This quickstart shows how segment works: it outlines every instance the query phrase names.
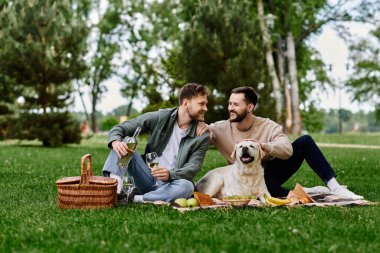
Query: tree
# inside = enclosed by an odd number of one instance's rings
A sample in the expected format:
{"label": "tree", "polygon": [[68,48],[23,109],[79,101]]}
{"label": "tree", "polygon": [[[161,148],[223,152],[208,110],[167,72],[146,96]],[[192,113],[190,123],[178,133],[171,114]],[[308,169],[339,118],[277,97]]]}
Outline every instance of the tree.
{"label": "tree", "polygon": [[114,57],[119,51],[118,38],[121,31],[120,22],[121,22],[120,17],[122,6],[121,1],[115,0],[117,1],[109,1],[108,5],[103,15],[99,2],[95,1],[92,10],[98,14],[99,22],[92,27],[92,32],[90,37],[89,46],[95,49],[90,52],[88,65],[88,69],[82,80],[90,88],[91,108],[91,124],[93,132],[97,132],[97,109],[96,107],[102,95],[106,90],[106,86],[102,85],[104,81],[111,77],[115,70],[115,63],[113,63]]}
{"label": "tree", "polygon": [[[276,104],[276,120],[279,121],[281,117],[283,109],[283,105],[282,104],[283,98],[281,94],[281,90],[279,78],[275,68],[275,64],[272,51],[272,41],[266,23],[264,12],[264,6],[262,0],[257,0],[258,17],[260,25],[260,29],[262,36],[262,40],[265,46],[266,58],[267,68],[272,80],[272,85],[274,93]],[[281,75],[285,71],[282,67],[280,64],[280,70]]]}
{"label": "tree", "polygon": [[[329,82],[324,64],[318,54],[307,41],[310,36],[318,33],[325,24],[332,22],[342,31],[340,23],[358,19],[350,11],[359,10],[357,5],[350,5],[349,1],[339,0],[332,5],[325,1],[279,1],[275,0],[252,3],[252,1],[196,1],[185,0],[181,1],[168,0],[160,1],[148,1],[138,0],[126,2],[123,22],[126,27],[126,48],[133,52],[126,63],[128,76],[123,76],[127,86],[123,90],[131,102],[138,94],[137,89],[149,100],[148,110],[167,105],[166,101],[175,101],[176,92],[181,85],[187,82],[200,82],[211,88],[213,96],[209,97],[209,122],[225,118],[227,100],[233,87],[249,85],[257,89],[261,96],[256,113],[276,119],[279,111],[283,112],[281,99],[286,102],[287,123],[291,132],[299,134],[302,126],[300,104],[309,99],[308,95],[318,85],[322,86]],[[269,32],[262,21],[268,16],[264,13],[275,15],[278,21]],[[371,6],[364,1],[360,1],[364,9]],[[169,97],[163,96],[169,92]],[[267,34],[263,36],[260,31]],[[267,40],[264,44],[263,37]]]}
{"label": "tree", "polygon": [[303,125],[305,130],[306,130],[310,133],[318,133],[322,131],[324,127],[324,115],[325,115],[324,111],[320,110],[317,109],[314,105],[315,104],[311,104],[306,111],[302,111]]}
{"label": "tree", "polygon": [[[347,85],[351,86],[351,90],[354,94],[354,100],[363,101],[371,101],[375,105],[378,112],[380,112],[380,64],[380,26],[371,32],[372,36],[373,37],[360,40],[360,41],[350,46],[350,57],[354,65],[354,69],[349,80],[347,81]],[[379,121],[380,117],[378,117]]]}
{"label": "tree", "polygon": [[[88,1],[46,1],[38,0],[25,2],[20,0],[14,0],[2,5],[0,9],[0,21],[2,28],[0,35],[0,68],[1,88],[7,90],[12,90],[11,85],[15,84],[16,90],[13,94],[21,95],[26,99],[23,107],[24,113],[22,120],[16,120],[13,129],[21,129],[14,132],[14,137],[21,138],[39,138],[47,146],[80,141],[80,136],[75,135],[75,130],[79,133],[79,125],[69,114],[64,112],[68,102],[70,102],[72,89],[71,81],[79,77],[85,69],[83,57],[87,50],[86,43],[86,37],[88,33],[86,22],[88,11]],[[33,125],[27,120],[33,120]]]}
{"label": "tree", "polygon": [[197,5],[185,4],[182,9],[184,14],[182,36],[178,42],[178,47],[171,49],[169,59],[164,63],[173,80],[187,80],[207,85],[211,90],[212,94],[209,98],[209,110],[206,120],[210,122],[225,119],[226,115],[229,95],[232,89],[239,86],[253,86],[260,94],[260,101],[255,113],[271,117],[275,116],[274,105],[274,99],[270,97],[272,90],[271,82],[265,67],[265,51],[260,41],[260,34],[256,32],[259,28],[253,6],[250,1],[225,1],[221,3],[213,1],[200,1]]}
{"label": "tree", "polygon": [[[325,1],[320,1],[316,2],[310,1],[305,3],[290,1],[277,1],[272,0],[268,2],[269,14],[265,17],[272,20],[273,24],[277,18],[276,25],[272,24],[272,29],[272,34],[277,35],[274,39],[273,50],[277,63],[277,71],[281,84],[282,94],[284,94],[286,107],[285,108],[285,122],[286,132],[292,133],[300,135],[302,127],[301,112],[299,107],[301,102],[300,97],[300,81],[301,77],[298,73],[299,68],[297,62],[300,58],[298,49],[304,47],[305,39],[307,36],[299,40],[303,30],[315,24],[320,9],[325,5]],[[305,68],[302,64],[300,68]],[[315,33],[318,29],[312,31]]]}
{"label": "tree", "polygon": [[[123,63],[124,67],[119,75],[124,82],[121,92],[129,101],[126,114],[130,115],[134,99],[138,97],[148,100],[148,104],[144,111],[167,106],[176,106],[176,99],[173,100],[176,80],[171,79],[165,69],[163,63],[169,56],[168,52],[181,33],[178,27],[180,20],[181,14],[176,11],[181,4],[176,1],[167,0],[163,1],[151,1],[138,0],[124,2],[122,22],[124,33],[120,40],[121,47],[126,51],[128,56]],[[169,94],[166,97],[167,92],[162,92],[167,90]]]}
{"label": "tree", "polygon": [[[25,106],[29,109],[42,109],[45,114],[48,110],[53,111],[66,106],[66,102],[70,97],[71,88],[70,81],[78,77],[85,68],[83,56],[86,51],[85,39],[88,30],[83,17],[84,8],[73,9],[72,1],[53,2],[49,1],[33,1],[26,4],[22,1],[15,0],[1,11],[1,22],[4,26],[0,35],[0,42],[2,46],[0,50],[0,63],[2,75],[7,76],[15,82],[24,86]],[[85,5],[85,2],[76,5]]]}

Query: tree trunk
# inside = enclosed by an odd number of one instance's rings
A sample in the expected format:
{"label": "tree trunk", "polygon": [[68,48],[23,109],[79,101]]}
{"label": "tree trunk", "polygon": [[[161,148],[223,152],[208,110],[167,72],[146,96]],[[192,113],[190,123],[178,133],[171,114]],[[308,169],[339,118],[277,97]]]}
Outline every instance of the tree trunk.
{"label": "tree trunk", "polygon": [[287,34],[287,39],[286,37],[288,47],[287,54],[288,62],[289,74],[291,85],[291,99],[293,118],[293,122],[292,133],[298,135],[302,134],[301,133],[302,128],[301,115],[299,107],[299,89],[297,75],[297,69],[296,60],[295,47],[294,38],[292,32],[289,31]]}
{"label": "tree trunk", "polygon": [[136,79],[136,82],[132,84],[131,89],[132,90],[130,94],[130,103],[128,105],[126,115],[127,116],[129,117],[130,115],[133,103],[133,99],[136,97],[138,88],[138,82]]}
{"label": "tree trunk", "polygon": [[96,108],[98,97],[98,92],[95,85],[94,86],[92,91],[92,117],[91,126],[94,133],[96,133],[98,132],[97,125],[97,113]]}
{"label": "tree trunk", "polygon": [[127,115],[129,118],[131,110],[133,102],[133,99],[131,99],[129,104],[128,105],[126,113],[126,117]]}
{"label": "tree trunk", "polygon": [[291,99],[290,92],[288,86],[288,81],[285,74],[286,72],[286,64],[285,49],[286,51],[285,45],[285,41],[284,41],[280,38],[277,43],[277,53],[278,63],[279,77],[281,85],[283,88],[285,98],[286,112],[286,118],[284,124],[284,132],[287,133],[291,133],[292,129],[292,116]]}
{"label": "tree trunk", "polygon": [[269,74],[272,80],[273,91],[276,104],[275,106],[277,117],[277,121],[281,120],[282,108],[282,97],[280,89],[280,83],[276,72],[275,67],[272,51],[272,45],[270,36],[264,20],[264,11],[263,4],[262,0],[257,0],[258,14],[259,15],[260,29],[262,34],[263,42],[265,47],[266,53],[266,61]]}
{"label": "tree trunk", "polygon": [[90,121],[90,118],[85,104],[84,101],[83,97],[83,93],[81,92],[79,83],[77,83],[77,90],[79,94],[80,98],[85,114],[86,120],[89,124]]}
{"label": "tree trunk", "polygon": [[286,116],[285,125],[286,127],[285,132],[288,134],[292,133],[293,116],[292,109],[292,101],[290,91],[288,87],[289,82],[287,78],[285,78],[284,81],[284,91],[286,106]]}

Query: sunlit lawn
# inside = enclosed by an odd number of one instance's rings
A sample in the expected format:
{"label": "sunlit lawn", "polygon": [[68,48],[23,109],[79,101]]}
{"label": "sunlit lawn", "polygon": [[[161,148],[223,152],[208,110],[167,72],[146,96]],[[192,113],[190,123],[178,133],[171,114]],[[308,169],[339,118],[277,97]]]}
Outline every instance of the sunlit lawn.
{"label": "sunlit lawn", "polygon": [[[100,175],[101,168],[108,153],[106,146],[106,136],[96,136],[92,139],[83,141],[81,145],[72,145],[60,148],[48,148],[40,147],[38,142],[20,142],[12,141],[0,142],[0,252],[240,252],[380,252],[380,206],[355,207],[303,208],[288,209],[284,208],[269,208],[259,209],[247,208],[211,211],[207,210],[195,211],[182,214],[168,206],[134,205],[105,210],[83,211],[74,210],[64,211],[57,208],[57,193],[55,181],[62,177],[80,175],[80,157],[88,152],[92,154],[95,174]],[[337,173],[339,181],[357,193],[372,201],[379,201],[380,163],[380,150],[323,148],[325,154]],[[352,135],[344,137],[325,137],[315,136],[316,140],[377,145],[379,141],[379,135]],[[288,188],[293,187],[297,181],[306,187],[323,184],[305,164],[298,174],[287,183]],[[224,161],[216,150],[209,149],[203,169],[197,179],[210,169],[224,165]],[[143,143],[138,149],[143,149]]]}

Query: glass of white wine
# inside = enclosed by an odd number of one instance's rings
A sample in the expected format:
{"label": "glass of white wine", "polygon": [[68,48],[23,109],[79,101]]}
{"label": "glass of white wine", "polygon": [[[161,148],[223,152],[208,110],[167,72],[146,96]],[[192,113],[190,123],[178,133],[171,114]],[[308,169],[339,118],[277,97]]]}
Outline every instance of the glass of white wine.
{"label": "glass of white wine", "polygon": [[[148,166],[151,170],[156,167],[158,167],[158,165],[159,161],[158,156],[156,152],[150,152],[152,153],[147,153],[145,159],[146,157],[146,162]],[[158,183],[156,178],[155,186],[158,186]]]}

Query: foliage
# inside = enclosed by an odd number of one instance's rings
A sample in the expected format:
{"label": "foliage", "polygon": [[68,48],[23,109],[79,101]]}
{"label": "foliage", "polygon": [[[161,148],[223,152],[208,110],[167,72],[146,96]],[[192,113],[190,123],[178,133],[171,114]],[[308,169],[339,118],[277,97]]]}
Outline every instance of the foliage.
{"label": "foliage", "polygon": [[104,118],[102,122],[102,130],[104,131],[108,131],[114,126],[118,124],[119,124],[119,120],[116,118],[111,116],[107,116],[109,117]]}
{"label": "foliage", "polygon": [[306,132],[313,133],[318,133],[322,131],[324,126],[324,111],[319,110],[313,105],[315,104],[311,104],[308,108],[307,110],[303,110],[301,113],[303,121],[303,128],[308,131]]}
{"label": "foliage", "polygon": [[79,77],[85,68],[83,57],[87,49],[85,44],[87,32],[86,21],[86,1],[75,2],[71,1],[46,1],[38,0],[25,2],[20,0],[11,1],[0,13],[2,28],[0,35],[0,67],[1,76],[6,76],[9,80],[2,80],[2,85],[9,85],[13,82],[23,86],[23,95],[25,99],[25,108],[32,109],[42,108],[45,113],[48,108],[52,110],[65,107],[71,91],[70,80]]}
{"label": "foliage", "polygon": [[0,116],[0,140],[3,140],[8,138],[12,136],[9,135],[11,135],[12,123],[15,122],[15,117],[11,115],[7,115],[3,116]]}
{"label": "foliage", "polygon": [[127,116],[130,116],[133,102],[136,98],[140,98],[149,105],[145,112],[164,105],[162,100],[171,100],[170,97],[175,95],[173,88],[168,85],[173,82],[163,68],[162,63],[167,57],[167,51],[172,48],[175,41],[181,34],[178,27],[181,15],[178,11],[181,2],[168,0],[162,1],[151,1],[138,0],[134,1],[126,1],[124,4],[123,20],[122,21],[125,33],[121,38],[124,48],[128,51],[128,57],[124,61],[124,68],[122,68],[120,76],[124,80],[124,85],[121,90],[122,94],[129,100],[126,112]]}
{"label": "foliage", "polygon": [[[354,64],[354,70],[350,78],[347,83],[350,87],[354,94],[354,100],[363,101],[371,101],[375,105],[377,110],[380,111],[379,105],[380,103],[380,47],[380,26],[372,32],[372,37],[363,39],[357,43],[351,45],[350,50],[350,57]],[[380,120],[379,116],[377,120]]]}
{"label": "foliage", "polygon": [[10,137],[22,140],[30,140],[37,139],[42,142],[43,146],[50,147],[58,147],[70,143],[80,143],[81,137],[80,133],[79,122],[66,112],[62,113],[59,112],[55,113],[48,113],[44,114],[28,113],[21,114],[19,118],[14,121],[10,130]]}
{"label": "foliage", "polygon": [[[124,116],[127,115],[127,109],[128,105],[124,105],[120,106],[116,108],[112,111],[111,115],[116,117],[119,118],[120,116]],[[132,107],[130,111],[130,114],[136,114],[139,112],[134,108]]]}
{"label": "foliage", "polygon": [[93,132],[97,132],[97,111],[96,107],[102,95],[108,88],[102,83],[111,77],[115,73],[116,65],[113,61],[120,48],[118,41],[119,35],[122,32],[120,24],[121,20],[120,16],[122,7],[121,2],[116,0],[117,1],[111,1],[110,0],[103,14],[101,8],[101,3],[97,1],[93,1],[92,11],[97,14],[99,21],[92,26],[91,34],[89,42],[89,47],[94,49],[88,54],[88,68],[82,80],[90,88],[91,108],[91,124]]}
{"label": "foliage", "polygon": [[16,102],[17,97],[19,97],[22,93],[22,86],[17,84],[0,70],[0,117],[3,115],[13,114],[15,112]]}
{"label": "foliage", "polygon": [[[82,145],[70,145],[63,148],[49,149],[42,147],[37,148],[33,142],[0,142],[0,157],[5,158],[0,161],[0,200],[1,204],[0,213],[0,252],[99,252],[103,253],[114,252],[253,252],[305,252],[357,252],[368,253],[377,252],[380,247],[378,225],[380,221],[380,206],[308,208],[237,208],[213,210],[201,210],[184,213],[180,213],[168,206],[158,206],[139,204],[103,210],[82,211],[78,210],[58,210],[57,205],[57,189],[54,183],[58,178],[80,175],[80,157],[87,153],[92,154],[92,163],[95,175],[100,175],[102,166],[109,152],[106,137],[97,135],[92,139],[83,141]],[[378,180],[380,171],[377,150],[361,149],[321,148],[339,177],[339,182],[348,185],[349,189],[371,201],[379,202]],[[285,187],[291,188],[298,182],[307,187],[324,184],[305,163]],[[216,150],[210,149],[207,154],[200,176],[210,170],[225,164],[224,160]],[[349,137],[359,142],[363,141],[363,135],[354,135]],[[368,136],[372,140],[380,140],[379,134]],[[341,136],[334,136],[337,141],[343,140]],[[138,150],[142,150],[143,146],[139,145]],[[328,134],[325,139],[331,139]]]}
{"label": "foliage", "polygon": [[324,122],[324,127],[323,131],[326,133],[334,133],[338,132],[339,120],[342,116],[342,125],[344,133],[351,132],[373,132],[380,131],[380,123],[376,119],[376,111],[368,112],[361,111],[354,113],[345,109],[341,109],[341,115],[339,110],[330,110],[325,113]]}
{"label": "foliage", "polygon": [[[239,86],[252,86],[260,93],[260,103],[256,110],[257,114],[271,117],[274,113],[272,109],[274,103],[270,96],[272,90],[269,77],[265,69],[265,56],[258,30],[257,16],[255,15],[254,6],[250,1],[224,1],[217,3],[213,1],[203,1],[194,6],[186,0],[182,12],[188,15],[183,18],[186,24],[177,48],[173,49],[169,59],[166,63],[166,67],[174,80],[188,80],[204,84],[210,88],[213,95],[209,97],[209,109],[207,121],[212,122],[226,118],[228,99],[232,89]],[[264,87],[259,88],[261,82]]]}

